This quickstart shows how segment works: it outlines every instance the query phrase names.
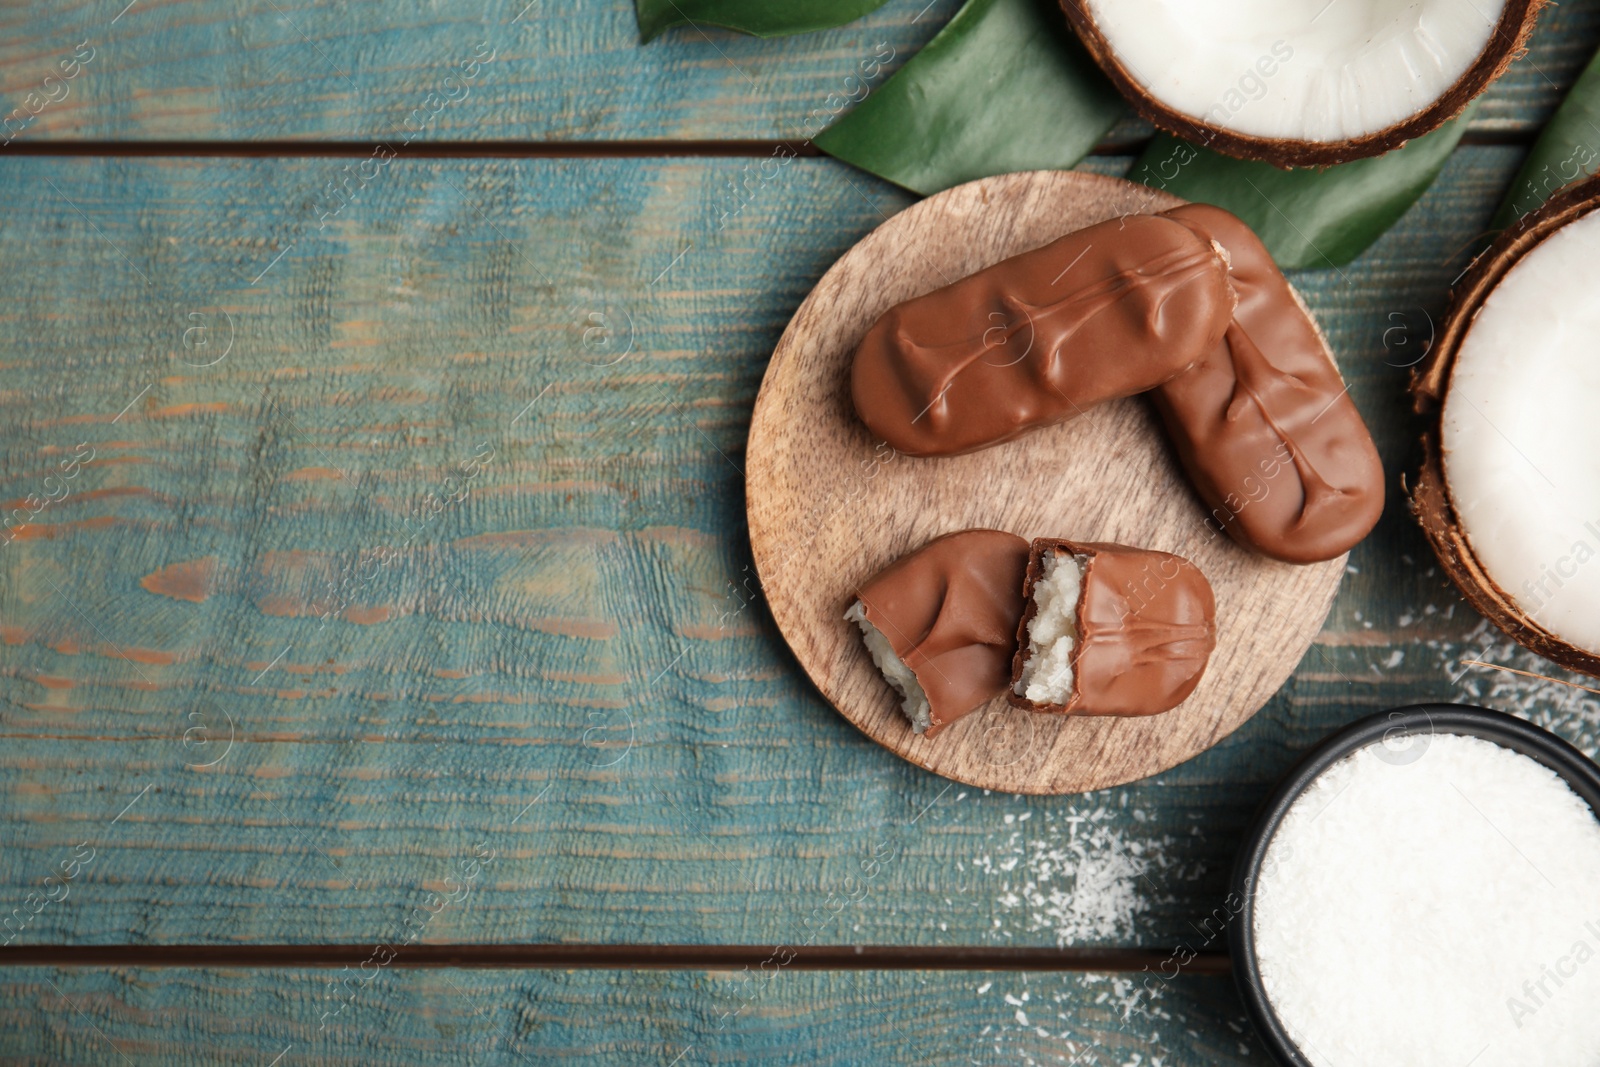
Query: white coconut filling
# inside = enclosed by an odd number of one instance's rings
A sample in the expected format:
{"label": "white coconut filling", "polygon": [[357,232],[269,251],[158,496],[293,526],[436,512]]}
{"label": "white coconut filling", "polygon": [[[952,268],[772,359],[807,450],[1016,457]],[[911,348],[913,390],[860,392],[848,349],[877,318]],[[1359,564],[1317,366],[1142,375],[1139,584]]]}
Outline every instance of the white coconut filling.
{"label": "white coconut filling", "polygon": [[1378,132],[1425,110],[1463,76],[1486,46],[1504,5],[1493,0],[1240,0],[1087,0],[1088,11],[1124,67],[1153,97],[1175,111],[1220,127],[1253,136],[1334,143]]}
{"label": "white coconut filling", "polygon": [[1033,586],[1032,597],[1036,610],[1027,627],[1028,652],[1014,692],[1038,704],[1065,704],[1071,699],[1074,682],[1072,655],[1077,645],[1076,615],[1081,592],[1083,557],[1053,552],[1043,557],[1040,577]]}
{"label": "white coconut filling", "polygon": [[1600,211],[1564,226],[1523,257],[1487,298],[1459,348],[1441,417],[1445,477],[1460,524],[1478,561],[1527,616],[1571,644],[1600,654],[1600,418],[1595,414],[1600,388]]}
{"label": "white coconut filling", "polygon": [[930,706],[924,691],[913,672],[895,653],[889,640],[867,617],[864,605],[858,599],[847,612],[843,618],[857,623],[862,632],[865,644],[881,674],[902,695],[902,710],[917,733],[924,733],[930,726]]}

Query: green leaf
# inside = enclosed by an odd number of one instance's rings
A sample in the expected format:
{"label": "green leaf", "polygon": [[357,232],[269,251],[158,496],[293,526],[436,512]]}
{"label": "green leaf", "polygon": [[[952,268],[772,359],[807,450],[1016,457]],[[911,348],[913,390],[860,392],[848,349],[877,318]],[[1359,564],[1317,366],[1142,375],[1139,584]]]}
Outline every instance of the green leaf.
{"label": "green leaf", "polygon": [[815,139],[818,147],[829,154],[918,193],[929,194],[972,179],[1013,171],[1069,168],[1076,164],[1126,110],[1123,101],[1077,42],[1054,0],[969,0],[946,27],[885,84]]}
{"label": "green leaf", "polygon": [[1323,168],[1280,169],[1269,164],[1224,156],[1165,134],[1157,136],[1129,171],[1129,178],[1188,200],[1215,204],[1237,215],[1254,229],[1282,268],[1326,268],[1346,265],[1389,229],[1434,181],[1465,130],[1475,107],[1440,128],[1384,155]]}
{"label": "green leaf", "polygon": [[835,27],[855,20],[882,6],[887,0],[636,0],[637,19],[642,40],[648,42],[670,26],[688,23],[706,23],[761,37],[802,33]]}
{"label": "green leaf", "polygon": [[1493,229],[1504,229],[1537,208],[1562,187],[1593,173],[1600,164],[1600,52],[1586,68],[1542,131],[1492,223]]}

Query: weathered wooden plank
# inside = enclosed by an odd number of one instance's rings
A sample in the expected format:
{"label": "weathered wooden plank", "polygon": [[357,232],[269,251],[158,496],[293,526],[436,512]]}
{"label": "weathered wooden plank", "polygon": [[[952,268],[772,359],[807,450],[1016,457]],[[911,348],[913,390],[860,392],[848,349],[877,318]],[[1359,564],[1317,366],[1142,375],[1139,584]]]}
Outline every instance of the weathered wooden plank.
{"label": "weathered wooden plank", "polygon": [[[1254,721],[1206,755],[1150,781],[1082,798],[1020,799],[951,788],[863,739],[805,686],[761,606],[743,527],[742,440],[765,359],[791,311],[833,257],[907,198],[827,160],[798,159],[736,194],[742,161],[399,161],[342,178],[343,161],[11,161],[0,167],[0,276],[0,494],[16,536],[0,550],[0,802],[11,828],[0,871],[9,936],[32,942],[366,942],[389,936],[449,896],[416,936],[434,941],[1175,945],[1220,898],[1233,847],[1259,798],[1300,750],[1361,711],[1487,683],[1481,668],[1456,685],[1447,664],[1474,624],[1435,571],[1397,496],[1297,678]],[[1520,157],[1515,149],[1467,149],[1398,228],[1349,269],[1301,276],[1396,480],[1414,461],[1402,370]],[[1593,716],[1580,700],[1557,726],[1594,752]]]}
{"label": "weathered wooden plank", "polygon": [[[553,140],[807,138],[916,51],[960,7],[957,0],[894,0],[856,24],[816,34],[762,41],[711,28],[680,28],[641,48],[629,0],[590,0],[557,4],[539,0],[493,0],[486,8],[306,0],[199,0],[178,4],[106,0],[68,7],[31,0],[0,15],[0,92],[9,135],[19,140],[258,140],[285,139]],[[1512,136],[1536,129],[1600,41],[1600,7],[1577,1],[1547,9],[1530,53],[1491,89],[1473,128]],[[1114,132],[1117,139],[1141,136],[1144,126],[1129,122]]]}
{"label": "weathered wooden plank", "polygon": [[[479,140],[805,138],[915,52],[959,8],[959,0],[897,0],[849,27],[764,41],[709,27],[673,29],[649,46],[641,46],[631,0],[494,0],[486,6],[328,2],[324,0],[207,0],[171,6],[141,0],[118,17],[127,0],[96,2],[71,8],[40,4],[14,8],[5,16],[0,58],[7,108],[22,106],[26,138],[261,140],[283,138]],[[90,58],[70,80],[55,68],[82,42]]]}
{"label": "weathered wooden plank", "polygon": [[226,1062],[272,1064],[509,1064],[558,1062],[832,1064],[891,1062],[1112,1065],[1261,1063],[1263,1051],[1250,1033],[1230,978],[1149,979],[1150,995],[1131,975],[919,972],[411,971],[373,966],[366,971],[65,970],[12,968],[0,974],[0,1063],[159,1064],[165,1067]]}

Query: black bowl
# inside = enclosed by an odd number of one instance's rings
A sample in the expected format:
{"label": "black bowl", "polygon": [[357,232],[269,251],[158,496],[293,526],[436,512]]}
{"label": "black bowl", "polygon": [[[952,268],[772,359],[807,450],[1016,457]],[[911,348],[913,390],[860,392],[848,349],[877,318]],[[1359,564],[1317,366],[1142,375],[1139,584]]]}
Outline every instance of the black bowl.
{"label": "black bowl", "polygon": [[1402,764],[1422,757],[1433,734],[1457,734],[1485,739],[1533,759],[1560,775],[1595,812],[1600,813],[1600,767],[1559,737],[1524,720],[1498,711],[1457,704],[1413,705],[1369,716],[1337,732],[1309,752],[1294,768],[1263,805],[1236,859],[1230,886],[1240,907],[1229,925],[1229,944],[1233,974],[1250,1018],[1269,1052],[1285,1067],[1314,1067],[1300,1052],[1273,1011],[1264,989],[1254,949],[1254,899],[1258,878],[1268,846],[1290,806],[1320,774],[1352,752],[1375,743],[1384,743],[1390,760]]}

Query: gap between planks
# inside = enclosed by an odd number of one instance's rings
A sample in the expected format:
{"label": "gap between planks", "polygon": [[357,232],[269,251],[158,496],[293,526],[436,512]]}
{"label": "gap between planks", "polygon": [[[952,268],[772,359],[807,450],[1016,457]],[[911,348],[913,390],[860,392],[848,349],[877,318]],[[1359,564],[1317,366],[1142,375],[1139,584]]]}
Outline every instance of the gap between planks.
{"label": "gap between planks", "polygon": [[[390,966],[413,968],[571,969],[739,969],[773,962],[781,947],[741,945],[612,945],[590,944],[533,945],[422,944],[399,947]],[[1059,949],[1022,947],[842,946],[796,948],[786,967],[799,970],[928,970],[973,971],[1164,972],[1180,965],[1175,952],[1127,949]],[[0,966],[202,968],[344,967],[368,959],[375,949],[367,945],[55,945],[33,944],[0,947]],[[1230,972],[1226,954],[1204,951],[1185,960],[1180,969],[1188,974],[1221,975]]]}
{"label": "gap between planks", "polygon": [[[128,141],[62,140],[12,143],[0,155],[31,157],[188,157],[213,158],[304,157],[367,157],[382,148],[413,158],[724,158],[767,157],[781,150],[803,157],[821,157],[826,155],[810,141],[752,139],[734,140],[682,140],[660,139],[595,141],[523,141],[501,140],[413,142],[398,146],[388,140],[322,140],[279,139],[251,141],[176,140],[132,140]],[[1530,133],[1485,131],[1465,133],[1459,145],[1528,147],[1534,138]],[[1142,153],[1149,139],[1101,142],[1090,153],[1096,156],[1124,156]]]}

